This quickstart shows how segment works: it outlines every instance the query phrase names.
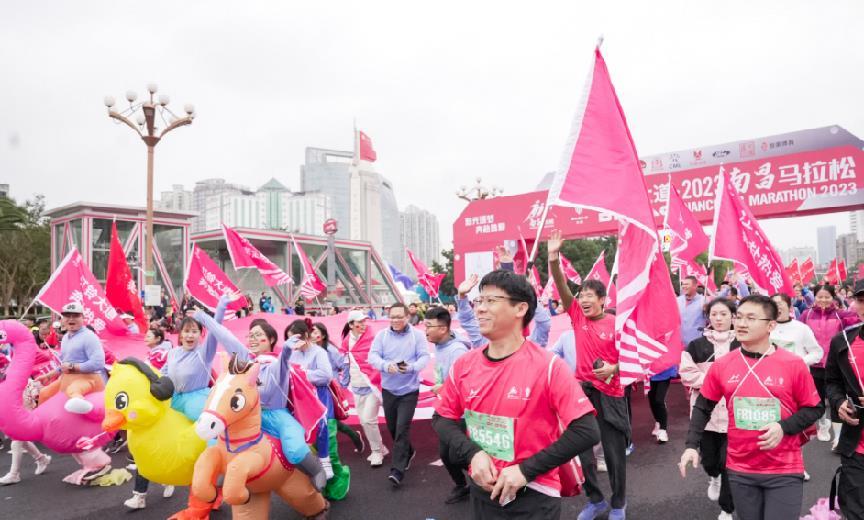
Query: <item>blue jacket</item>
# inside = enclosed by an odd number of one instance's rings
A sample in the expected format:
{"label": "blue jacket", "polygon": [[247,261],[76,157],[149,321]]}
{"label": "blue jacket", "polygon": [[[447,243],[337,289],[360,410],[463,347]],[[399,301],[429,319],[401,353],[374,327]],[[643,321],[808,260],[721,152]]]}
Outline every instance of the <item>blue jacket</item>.
{"label": "blue jacket", "polygon": [[[395,331],[391,328],[383,329],[376,334],[368,357],[369,363],[382,374],[382,388],[395,395],[400,396],[419,390],[419,375],[428,363],[430,359],[425,334],[409,325],[401,331]],[[406,372],[392,374],[388,372],[388,366],[402,361],[407,364]]]}

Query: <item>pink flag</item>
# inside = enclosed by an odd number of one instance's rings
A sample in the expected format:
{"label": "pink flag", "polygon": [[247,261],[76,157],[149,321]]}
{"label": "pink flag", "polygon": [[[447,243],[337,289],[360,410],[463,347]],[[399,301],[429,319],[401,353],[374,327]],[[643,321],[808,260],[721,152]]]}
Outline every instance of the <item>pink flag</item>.
{"label": "pink flag", "polygon": [[125,324],[120,320],[114,307],[108,300],[105,293],[93,274],[84,262],[77,249],[73,247],[54,272],[35,298],[54,312],[59,314],[63,306],[72,301],[80,303],[84,309],[83,316],[86,324],[92,326],[99,335],[106,330],[117,335],[123,335],[127,333]]}
{"label": "pink flag", "polygon": [[678,362],[682,342],[669,339],[679,332],[680,320],[670,279],[661,254],[656,232],[656,226],[637,152],[599,47],[595,49],[592,71],[587,82],[583,100],[575,117],[559,169],[550,189],[546,207],[554,205],[587,208],[612,214],[622,223],[619,227],[619,266],[617,282],[616,342],[621,354],[621,383],[627,384]]}
{"label": "pink flag", "polygon": [[596,260],[591,270],[585,279],[592,279],[601,281],[608,289],[611,279],[610,275],[605,265],[605,250],[603,250]]}
{"label": "pink flag", "polygon": [[582,285],[582,279],[578,272],[574,269],[571,263],[563,255],[559,254],[560,263],[563,271],[566,277],[572,282],[577,285]]}
{"label": "pink flag", "polygon": [[[198,245],[193,245],[188,264],[184,286],[191,296],[213,312],[217,306],[219,300],[223,294],[235,294],[239,295],[239,291],[229,278],[208,255]],[[242,309],[246,303],[245,298],[238,297],[228,304],[229,311],[236,311]]]}
{"label": "pink flag", "polygon": [[246,239],[223,223],[223,230],[228,250],[236,271],[242,268],[257,268],[268,287],[294,283],[291,277],[265,256]]}
{"label": "pink flag", "polygon": [[517,242],[516,251],[513,256],[514,268],[514,272],[517,274],[524,275],[528,273],[527,265],[529,252],[523,235],[519,229],[519,238]]}
{"label": "pink flag", "polygon": [[802,278],[800,269],[797,258],[793,258],[789,265],[786,269],[788,275],[793,284],[800,283]]}
{"label": "pink flag", "polygon": [[327,286],[321,280],[315,271],[313,266],[304,251],[297,242],[295,237],[292,237],[296,252],[301,262],[303,269],[303,277],[301,285],[300,292],[304,299],[311,300],[327,290]]}
{"label": "pink flag", "polygon": [[687,261],[693,261],[699,254],[708,249],[710,242],[701,225],[684,203],[677,190],[671,183],[670,175],[669,194],[664,223],[664,227],[670,231],[672,238],[670,246],[670,255],[675,263],[675,258]]}
{"label": "pink flag", "polygon": [[540,296],[540,297],[549,301],[554,300],[560,301],[560,295],[554,282],[553,278],[550,276]]}
{"label": "pink flag", "polygon": [[738,193],[731,178],[721,167],[720,176],[720,185],[717,193],[713,226],[714,230],[711,246],[711,258],[729,260],[744,266],[755,284],[763,290],[772,294],[782,292],[792,296],[793,292],[792,285],[779,256],[768,240],[747,204]]}
{"label": "pink flag", "polygon": [[358,131],[358,139],[359,159],[366,161],[373,162],[377,160],[377,154],[373,148],[371,139],[363,131]]}
{"label": "pink flag", "polygon": [[531,285],[535,291],[535,293],[538,298],[542,295],[544,291],[544,287],[541,281],[539,273],[536,266],[532,266],[531,270],[529,271],[528,280]]}
{"label": "pink flag", "polygon": [[112,222],[109,254],[106,275],[106,281],[105,290],[106,296],[115,308],[119,308],[123,312],[131,312],[141,333],[146,332],[149,323],[145,315],[141,300],[117,232],[116,222]]}
{"label": "pink flag", "polygon": [[839,278],[839,283],[845,282],[848,277],[845,261],[844,260],[840,260],[837,265],[837,269]]}
{"label": "pink flag", "polygon": [[800,267],[801,277],[801,284],[807,284],[812,280],[815,275],[815,268],[814,263],[811,257],[808,257],[805,261],[801,263]]}
{"label": "pink flag", "polygon": [[440,285],[446,275],[444,273],[436,274],[432,273],[422,261],[416,258],[412,251],[406,248],[409,259],[417,275],[418,282],[423,286],[429,295],[433,298],[437,298]]}

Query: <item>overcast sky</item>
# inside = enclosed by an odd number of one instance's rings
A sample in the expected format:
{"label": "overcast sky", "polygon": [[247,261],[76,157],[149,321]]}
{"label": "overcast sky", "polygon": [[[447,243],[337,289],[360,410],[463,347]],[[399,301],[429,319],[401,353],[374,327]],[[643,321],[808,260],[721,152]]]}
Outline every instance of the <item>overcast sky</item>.
{"label": "overcast sky", "polygon": [[[641,156],[835,124],[864,137],[864,31],[859,30],[864,8],[861,1],[609,2],[281,2],[275,1],[23,2],[0,1],[0,177],[18,200],[44,193],[50,208],[79,200],[145,205],[145,147],[129,129],[109,122],[101,99],[108,93],[121,100],[128,88],[143,93],[148,82],[156,82],[178,112],[187,101],[196,104],[195,124],[171,133],[156,150],[156,191],[214,176],[256,187],[273,176],[297,191],[305,146],[351,149],[353,117],[371,138],[378,153],[377,169],[392,180],[400,208],[412,203],[437,213],[442,229],[442,247],[450,247],[452,222],[464,205],[453,191],[477,176],[511,194],[532,190],[543,175],[557,166],[597,36],[605,35],[604,54]],[[848,229],[847,213],[765,224],[777,246],[816,245],[815,227],[836,224],[840,233]]]}

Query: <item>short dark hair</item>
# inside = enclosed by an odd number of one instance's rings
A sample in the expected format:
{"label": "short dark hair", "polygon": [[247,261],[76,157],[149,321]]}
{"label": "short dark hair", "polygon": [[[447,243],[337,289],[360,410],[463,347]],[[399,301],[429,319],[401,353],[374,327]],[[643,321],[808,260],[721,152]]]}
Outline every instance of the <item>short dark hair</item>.
{"label": "short dark hair", "polygon": [[765,313],[767,318],[773,321],[776,321],[778,314],[778,309],[776,303],[769,297],[764,295],[760,295],[751,295],[744,298],[738,303],[738,308],[747,303],[757,305],[762,307]]}
{"label": "short dark hair", "polygon": [[443,323],[449,329],[451,325],[451,317],[449,311],[445,308],[440,306],[436,306],[428,309],[425,315],[425,319],[430,320],[436,320]]}
{"label": "short dark hair", "polygon": [[262,329],[269,341],[271,346],[271,350],[275,348],[278,341],[278,333],[274,327],[265,320],[260,318],[250,322],[249,329],[250,330],[256,326]]}
{"label": "short dark hair", "polygon": [[165,333],[163,329],[157,327],[157,328],[148,329],[150,330],[150,331],[160,342],[164,342],[165,338]]}
{"label": "short dark hair", "polygon": [[833,285],[828,284],[824,284],[822,285],[818,285],[813,292],[814,297],[819,292],[823,290],[827,291],[830,294],[832,298],[836,298],[836,292]]}
{"label": "short dark hair", "polygon": [[298,334],[304,338],[306,338],[311,333],[312,323],[311,319],[308,318],[304,319],[296,319],[284,330],[284,339],[286,340],[292,336]]}
{"label": "short dark hair", "polygon": [[204,327],[200,323],[190,316],[185,316],[182,320],[178,329],[178,331],[182,331],[187,326],[192,325],[200,331],[198,332],[204,332]]}
{"label": "short dark hair", "polygon": [[584,281],[580,289],[580,292],[588,289],[592,291],[596,294],[598,298],[602,298],[607,296],[607,292],[605,284],[601,281],[593,278]]}
{"label": "short dark hair", "polygon": [[505,292],[511,300],[511,304],[520,302],[524,302],[528,304],[528,309],[523,319],[523,326],[527,326],[533,318],[536,311],[537,303],[537,299],[536,294],[526,278],[509,271],[499,269],[491,272],[485,275],[480,282],[478,289],[482,291],[484,287],[490,286],[499,288]]}
{"label": "short dark hair", "polygon": [[388,317],[391,311],[395,308],[400,308],[404,310],[405,314],[409,313],[408,312],[407,306],[403,303],[397,302],[390,306],[387,310]]}
{"label": "short dark hair", "polygon": [[[727,308],[732,316],[734,316],[736,312],[736,305],[732,302],[725,298],[721,297],[717,297],[712,300],[705,306],[704,311],[705,317],[708,318],[710,314],[712,308],[717,305],[722,305]],[[734,329],[734,323],[733,326]]]}
{"label": "short dark hair", "polygon": [[786,303],[790,310],[792,306],[792,302],[790,296],[784,293],[776,293],[771,296],[772,300],[774,298],[779,298]]}
{"label": "short dark hair", "polygon": [[695,276],[691,275],[687,276],[682,280],[689,280],[693,282],[697,285],[698,285],[698,280]]}

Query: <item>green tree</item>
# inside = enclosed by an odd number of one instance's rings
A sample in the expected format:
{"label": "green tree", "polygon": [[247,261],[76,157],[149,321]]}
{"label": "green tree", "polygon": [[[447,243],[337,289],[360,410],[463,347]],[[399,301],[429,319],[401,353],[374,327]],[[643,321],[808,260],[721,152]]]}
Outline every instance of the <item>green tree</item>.
{"label": "green tree", "polygon": [[452,300],[456,293],[456,289],[454,283],[454,251],[452,248],[448,250],[442,250],[441,254],[445,259],[444,266],[437,261],[433,261],[431,268],[434,273],[445,273],[445,278],[443,279],[439,288],[439,293],[443,300]]}
{"label": "green tree", "polygon": [[44,212],[44,197],[40,195],[20,205],[10,198],[0,200],[0,275],[0,306],[7,315],[12,312],[13,307],[17,307],[16,312],[21,312],[30,304],[38,291],[50,277],[50,232]]}

